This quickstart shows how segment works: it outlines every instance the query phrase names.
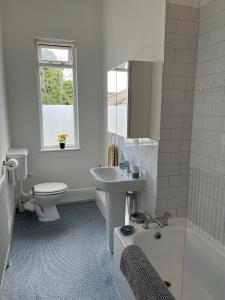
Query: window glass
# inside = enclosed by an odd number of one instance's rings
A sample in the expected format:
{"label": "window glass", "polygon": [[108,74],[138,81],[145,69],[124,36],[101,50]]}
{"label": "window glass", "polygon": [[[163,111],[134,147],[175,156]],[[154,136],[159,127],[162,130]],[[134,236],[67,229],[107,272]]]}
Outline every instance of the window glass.
{"label": "window glass", "polygon": [[39,46],[39,60],[45,62],[64,62],[68,63],[70,60],[70,55],[71,50],[65,47],[57,48],[51,47]]}
{"label": "window glass", "polygon": [[[70,49],[66,48],[42,46],[38,45],[38,69],[40,93],[40,107],[41,115],[40,119],[41,123],[41,132],[42,148],[55,148],[59,146],[58,135],[65,132],[67,136],[66,145],[68,147],[78,147],[78,114],[77,91],[76,81],[75,77],[76,73],[73,55],[72,54],[72,48]],[[61,61],[61,65],[54,65],[54,61]],[[70,60],[70,65],[66,64]]]}

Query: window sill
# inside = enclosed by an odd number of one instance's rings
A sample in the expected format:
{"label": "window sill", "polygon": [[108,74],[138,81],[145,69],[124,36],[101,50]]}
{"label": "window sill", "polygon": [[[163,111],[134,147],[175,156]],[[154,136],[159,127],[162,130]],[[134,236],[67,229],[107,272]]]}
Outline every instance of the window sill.
{"label": "window sill", "polygon": [[82,150],[81,148],[73,147],[69,147],[64,149],[56,148],[44,148],[40,149],[40,152],[58,152],[73,151],[78,151]]}

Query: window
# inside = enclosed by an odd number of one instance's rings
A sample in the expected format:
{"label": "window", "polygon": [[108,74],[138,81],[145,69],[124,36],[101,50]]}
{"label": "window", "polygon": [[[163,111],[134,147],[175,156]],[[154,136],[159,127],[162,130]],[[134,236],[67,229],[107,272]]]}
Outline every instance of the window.
{"label": "window", "polygon": [[41,145],[42,149],[53,149],[58,148],[58,134],[62,133],[66,133],[68,136],[66,143],[66,148],[79,148],[78,104],[76,72],[76,50],[75,43],[71,42],[54,41],[40,40],[36,40],[37,61],[39,88],[40,117],[41,139]]}

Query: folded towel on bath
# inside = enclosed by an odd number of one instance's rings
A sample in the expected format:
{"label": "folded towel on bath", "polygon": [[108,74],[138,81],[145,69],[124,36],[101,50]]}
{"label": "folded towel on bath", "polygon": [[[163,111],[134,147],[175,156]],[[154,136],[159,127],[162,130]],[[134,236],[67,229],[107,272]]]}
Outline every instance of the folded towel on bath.
{"label": "folded towel on bath", "polygon": [[129,284],[137,300],[176,300],[169,291],[165,284],[139,246],[134,245],[130,245],[125,248],[121,255],[120,268],[125,277]]}

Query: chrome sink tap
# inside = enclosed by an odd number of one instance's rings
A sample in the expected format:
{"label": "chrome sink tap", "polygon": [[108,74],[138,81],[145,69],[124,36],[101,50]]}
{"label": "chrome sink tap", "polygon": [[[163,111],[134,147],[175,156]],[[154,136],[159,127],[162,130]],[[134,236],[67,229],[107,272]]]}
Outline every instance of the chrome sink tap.
{"label": "chrome sink tap", "polygon": [[150,223],[154,223],[154,218],[153,218],[150,216],[146,214],[144,214],[145,220],[143,226],[144,229],[149,229],[149,225]]}
{"label": "chrome sink tap", "polygon": [[149,229],[149,225],[153,223],[159,224],[157,225],[161,228],[165,228],[163,227],[168,226],[168,219],[172,217],[170,213],[169,212],[165,212],[163,216],[158,218],[153,218],[147,214],[145,214],[145,221],[143,225],[144,230],[145,229]]}

